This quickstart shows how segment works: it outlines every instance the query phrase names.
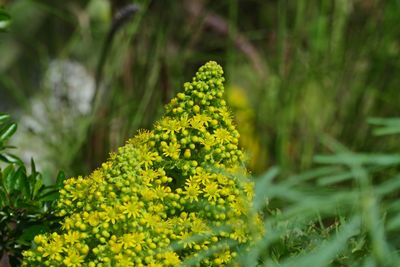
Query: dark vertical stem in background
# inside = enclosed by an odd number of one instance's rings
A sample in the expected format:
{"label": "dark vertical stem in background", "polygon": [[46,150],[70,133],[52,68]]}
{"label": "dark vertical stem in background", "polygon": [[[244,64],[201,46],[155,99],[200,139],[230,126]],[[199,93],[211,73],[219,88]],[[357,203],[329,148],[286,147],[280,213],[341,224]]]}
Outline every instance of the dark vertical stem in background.
{"label": "dark vertical stem in background", "polygon": [[96,151],[104,151],[104,145],[106,138],[106,130],[97,124],[106,116],[107,112],[106,108],[100,108],[102,101],[105,86],[100,86],[103,78],[103,70],[106,64],[107,58],[110,52],[114,38],[117,32],[122,29],[139,9],[139,6],[134,4],[130,4],[119,10],[115,15],[103,45],[96,71],[95,78],[95,92],[92,101],[92,118],[90,126],[87,133],[89,142],[86,151],[88,151],[86,157],[87,164],[91,169],[95,168],[102,158],[103,154],[100,158],[96,155]]}
{"label": "dark vertical stem in background", "polygon": [[162,100],[163,104],[167,104],[169,100],[171,91],[170,82],[169,84],[168,68],[165,57],[163,57],[161,61],[161,67],[160,72],[161,82],[162,96]]}
{"label": "dark vertical stem in background", "polygon": [[237,29],[237,23],[238,5],[238,1],[236,0],[230,0],[229,3],[229,14],[228,29],[227,48],[227,72],[226,74],[227,80],[231,80],[231,78],[234,74],[233,75],[233,71],[235,64],[236,59],[235,52],[236,54],[235,44]]}
{"label": "dark vertical stem in background", "polygon": [[135,4],[131,4],[124,7],[117,12],[113,20],[112,24],[105,40],[97,66],[95,77],[95,94],[92,101],[95,113],[102,94],[100,87],[100,83],[102,78],[102,72],[108,55],[112,45],[112,42],[116,33],[128,22],[139,9],[139,6]]}

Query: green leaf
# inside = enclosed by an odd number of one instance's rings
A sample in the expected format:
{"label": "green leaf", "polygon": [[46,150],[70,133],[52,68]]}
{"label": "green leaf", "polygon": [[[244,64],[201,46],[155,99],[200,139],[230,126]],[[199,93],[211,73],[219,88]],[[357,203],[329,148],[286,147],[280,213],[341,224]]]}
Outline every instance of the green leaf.
{"label": "green leaf", "polygon": [[[9,163],[7,157],[2,154],[0,154],[0,161],[2,161],[8,163]],[[1,147],[1,141],[0,143],[0,149]]]}
{"label": "green leaf", "polygon": [[341,164],[350,166],[351,165],[373,165],[390,166],[400,164],[400,154],[366,154],[344,153],[341,153],[333,155],[318,155],[314,157],[315,162],[325,164]]}
{"label": "green leaf", "polygon": [[35,199],[37,195],[42,187],[43,184],[42,181],[41,173],[37,172],[35,164],[33,159],[31,159],[31,174],[27,178],[29,182],[30,191],[31,195],[31,199]]}
{"label": "green leaf", "polygon": [[394,126],[399,126],[400,124],[400,118],[375,118],[377,117],[368,119],[368,123],[374,125]]}
{"label": "green leaf", "polygon": [[3,10],[0,10],[0,31],[4,31],[4,30],[8,29],[9,25],[10,27],[11,20],[11,16]]}
{"label": "green leaf", "polygon": [[40,196],[39,200],[41,201],[45,201],[45,202],[49,201],[53,201],[57,199],[58,199],[59,195],[58,190],[53,190],[51,191],[46,193]]}
{"label": "green leaf", "polygon": [[11,117],[7,114],[0,114],[0,124],[1,124],[9,120],[10,118]]}
{"label": "green leaf", "polygon": [[321,178],[317,180],[318,185],[322,185],[323,186],[335,184],[341,182],[346,181],[353,178],[354,174],[353,173],[349,171],[350,172],[344,172],[337,174],[326,176]]}
{"label": "green leaf", "polygon": [[12,190],[14,186],[14,178],[15,170],[13,165],[9,165],[4,169],[2,179],[3,185],[6,191],[6,192],[10,193]]}
{"label": "green leaf", "polygon": [[20,188],[22,195],[23,199],[29,199],[30,197],[30,190],[28,178],[27,179],[26,172],[23,177],[21,179],[21,184]]}
{"label": "green leaf", "polygon": [[23,190],[24,183],[26,182],[26,179],[23,178],[26,177],[26,171],[24,166],[20,166],[17,170],[14,176],[14,185],[13,190],[15,191],[22,192]]}
{"label": "green leaf", "polygon": [[43,183],[40,175],[39,174],[35,174],[36,181],[34,185],[32,195],[32,199],[35,199],[43,185]]}
{"label": "green leaf", "polygon": [[63,183],[66,178],[65,173],[63,171],[59,171],[59,172],[56,179],[56,184],[55,184],[58,189],[59,187],[59,189],[63,187]]}
{"label": "green leaf", "polygon": [[18,157],[12,154],[8,153],[3,153],[5,154],[0,154],[0,161],[2,161],[8,163],[14,163],[18,165],[23,165],[23,164],[22,160]]}
{"label": "green leaf", "polygon": [[16,132],[17,128],[17,124],[13,123],[10,123],[10,124],[6,126],[2,129],[0,131],[0,141],[4,141],[8,139],[10,137]]}
{"label": "green leaf", "polygon": [[368,122],[373,125],[382,126],[379,128],[374,129],[373,133],[378,136],[396,134],[400,133],[400,118],[369,118]]}
{"label": "green leaf", "polygon": [[272,167],[263,175],[258,179],[257,180],[255,187],[255,191],[254,206],[255,210],[257,211],[263,207],[266,203],[267,197],[267,189],[271,182],[279,173],[279,169],[276,167]]}
{"label": "green leaf", "polygon": [[7,205],[8,205],[8,201],[9,202],[7,197],[6,192],[4,192],[3,188],[0,188],[0,207],[1,209]]}
{"label": "green leaf", "polygon": [[32,174],[36,174],[37,172],[35,164],[33,158],[31,158],[31,172]]}
{"label": "green leaf", "polygon": [[31,242],[36,235],[49,231],[49,227],[45,225],[39,224],[41,225],[33,225],[26,228],[20,236],[18,240],[19,243],[22,243]]}

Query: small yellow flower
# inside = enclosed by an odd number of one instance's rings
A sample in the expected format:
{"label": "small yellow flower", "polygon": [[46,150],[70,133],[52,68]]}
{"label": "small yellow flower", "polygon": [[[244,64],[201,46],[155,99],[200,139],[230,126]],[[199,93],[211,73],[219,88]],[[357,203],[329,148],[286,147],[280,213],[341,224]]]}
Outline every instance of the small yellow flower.
{"label": "small yellow flower", "polygon": [[185,199],[188,199],[190,202],[194,201],[198,201],[198,197],[202,191],[200,189],[198,185],[197,185],[190,184],[185,186],[185,191],[183,192],[185,196]]}
{"label": "small yellow flower", "polygon": [[170,191],[169,187],[163,186],[157,186],[154,191],[158,199],[159,199],[163,200],[164,198]]}
{"label": "small yellow flower", "polygon": [[216,201],[217,199],[220,195],[220,191],[218,187],[218,184],[214,182],[209,182],[211,183],[206,184],[204,190],[203,188],[204,194],[204,196],[208,198],[209,201]]}
{"label": "small yellow flower", "polygon": [[189,232],[185,231],[183,232],[181,232],[179,236],[180,242],[181,243],[182,243],[184,248],[192,248],[195,244],[193,236],[193,234]]}
{"label": "small yellow flower", "polygon": [[191,227],[192,231],[196,233],[205,233],[209,231],[209,227],[208,227],[206,222],[199,218],[195,218],[192,220]]}
{"label": "small yellow flower", "polygon": [[205,136],[201,142],[204,146],[206,146],[210,147],[210,148],[218,143],[216,136],[209,134],[205,134]]}
{"label": "small yellow flower", "polygon": [[198,114],[194,116],[190,119],[190,124],[192,128],[199,130],[202,130],[205,129],[203,128],[208,126],[208,122],[211,121],[211,118],[208,116],[204,114]]}
{"label": "small yellow flower", "polygon": [[134,138],[131,139],[126,143],[136,145],[145,143],[153,134],[151,131],[143,129],[142,129],[138,131]]}
{"label": "small yellow flower", "polygon": [[143,178],[143,184],[146,186],[150,186],[153,182],[154,180],[160,176],[160,173],[156,170],[151,169],[141,170],[141,175]]}
{"label": "small yellow flower", "polygon": [[80,242],[80,233],[77,231],[70,231],[68,232],[64,235],[64,239],[66,243],[74,244],[75,243]]}
{"label": "small yellow flower", "polygon": [[142,233],[127,233],[129,234],[124,234],[119,240],[119,242],[123,245],[124,249],[126,249],[130,247],[136,247],[136,245],[139,245],[143,243],[144,241],[145,235]]}
{"label": "small yellow flower", "polygon": [[170,157],[173,159],[177,159],[179,158],[180,150],[180,145],[177,143],[170,143],[170,144],[164,147],[163,150],[165,156]]}
{"label": "small yellow flower", "polygon": [[53,235],[53,240],[48,244],[49,245],[44,247],[43,257],[48,257],[53,260],[58,258],[62,252],[64,247],[64,244],[62,239],[61,236],[57,235]]}
{"label": "small yellow flower", "polygon": [[233,138],[228,130],[224,128],[219,128],[214,131],[215,136],[215,139],[220,143],[227,143],[232,141],[233,139]]}
{"label": "small yellow flower", "polygon": [[181,263],[181,260],[180,260],[178,255],[174,252],[166,252],[164,255],[165,261],[163,262],[167,265],[177,266],[178,265]]}
{"label": "small yellow flower", "polygon": [[181,123],[179,120],[173,119],[167,117],[160,121],[160,126],[165,133],[168,134],[173,134],[177,132],[182,128]]}
{"label": "small yellow flower", "polygon": [[129,219],[131,217],[136,218],[140,216],[143,205],[143,202],[139,202],[129,201],[129,202],[124,204],[122,207],[123,212],[125,215],[126,213]]}
{"label": "small yellow flower", "polygon": [[63,260],[63,263],[68,267],[77,267],[82,266],[82,264],[84,261],[84,256],[79,254],[77,251],[73,250],[69,250],[68,253],[67,257]]}
{"label": "small yellow flower", "polygon": [[94,227],[95,226],[97,226],[100,222],[99,213],[96,211],[92,212],[91,212],[88,217],[87,220],[90,225]]}
{"label": "small yellow flower", "polygon": [[155,194],[154,189],[150,188],[144,188],[140,191],[140,195],[141,194],[144,201],[152,201],[155,197],[156,199],[156,192]]}
{"label": "small yellow flower", "polygon": [[114,241],[111,240],[109,243],[110,247],[110,249],[113,253],[118,254],[121,252],[123,244],[122,243],[118,243]]}
{"label": "small yellow flower", "polygon": [[180,117],[180,121],[181,129],[184,129],[189,127],[190,121],[187,115],[184,115]]}
{"label": "small yellow flower", "polygon": [[154,229],[161,220],[160,216],[156,214],[148,213],[144,213],[142,217],[143,224],[150,228]]}
{"label": "small yellow flower", "polygon": [[115,224],[118,219],[119,219],[120,215],[118,211],[115,208],[107,206],[104,210],[103,214],[102,212],[104,218],[106,222],[110,222],[110,220],[112,224]]}
{"label": "small yellow flower", "polygon": [[117,265],[115,266],[128,267],[134,267],[135,265],[135,264],[130,257],[124,256],[123,256],[117,260]]}
{"label": "small yellow flower", "polygon": [[140,152],[140,159],[139,161],[141,165],[143,165],[145,169],[147,169],[154,164],[152,163],[157,160],[158,154],[157,152],[150,152],[147,146],[143,146],[140,148],[142,148]]}

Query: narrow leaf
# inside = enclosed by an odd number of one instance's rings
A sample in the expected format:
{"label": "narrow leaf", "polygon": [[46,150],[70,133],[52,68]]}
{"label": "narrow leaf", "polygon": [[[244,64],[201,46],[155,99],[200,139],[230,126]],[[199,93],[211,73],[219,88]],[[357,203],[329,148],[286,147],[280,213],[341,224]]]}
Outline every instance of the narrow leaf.
{"label": "narrow leaf", "polygon": [[0,140],[3,141],[7,140],[10,137],[16,132],[17,128],[17,124],[13,123],[11,123],[11,124],[5,127],[1,130],[0,135]]}
{"label": "narrow leaf", "polygon": [[8,29],[9,25],[10,27],[11,20],[11,16],[4,11],[2,10],[0,10],[0,31],[4,31],[4,30]]}
{"label": "narrow leaf", "polygon": [[37,195],[42,187],[43,184],[41,178],[40,180],[40,175],[37,175],[36,177],[36,181],[34,185],[32,195],[32,199],[35,199]]}
{"label": "narrow leaf", "polygon": [[24,179],[23,179],[26,175],[25,167],[24,166],[20,166],[17,170],[14,176],[14,185],[13,190],[18,192],[22,192],[23,190]]}
{"label": "narrow leaf", "polygon": [[18,165],[23,165],[23,163],[21,159],[15,155],[9,153],[5,153],[0,155],[0,160],[1,160],[7,163],[12,163],[10,164],[14,163]]}
{"label": "narrow leaf", "polygon": [[45,225],[34,225],[27,227],[20,236],[18,241],[21,243],[22,242],[28,242],[32,241],[35,236],[39,234],[47,232],[49,229],[49,227]]}
{"label": "narrow leaf", "polygon": [[13,165],[10,165],[6,167],[3,172],[3,183],[5,190],[9,193],[11,192],[14,186],[14,178],[15,170]]}
{"label": "narrow leaf", "polygon": [[47,201],[53,201],[57,199],[59,195],[58,190],[53,190],[49,192],[47,192],[47,193],[40,196],[39,200],[42,201],[46,202]]}
{"label": "narrow leaf", "polygon": [[0,114],[0,124],[1,124],[9,120],[10,118],[11,117],[7,114]]}
{"label": "narrow leaf", "polygon": [[65,173],[63,171],[59,171],[59,172],[57,176],[56,183],[56,187],[60,189],[61,188],[63,187],[63,183],[66,178]]}

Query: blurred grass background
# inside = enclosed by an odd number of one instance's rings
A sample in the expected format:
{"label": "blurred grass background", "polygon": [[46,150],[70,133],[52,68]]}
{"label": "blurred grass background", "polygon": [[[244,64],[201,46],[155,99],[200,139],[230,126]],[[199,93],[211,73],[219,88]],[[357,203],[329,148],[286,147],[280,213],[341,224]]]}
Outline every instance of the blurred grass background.
{"label": "blurred grass background", "polygon": [[[162,113],[164,105],[205,61],[216,60],[225,68],[227,99],[234,113],[241,136],[242,145],[249,155],[249,167],[255,175],[260,175],[257,181],[255,206],[264,212],[267,235],[251,250],[242,255],[243,266],[252,266],[254,259],[263,258],[265,266],[395,266],[399,260],[400,205],[397,200],[399,196],[399,135],[385,135],[399,132],[399,119],[375,119],[379,117],[398,117],[400,97],[400,0],[313,0],[305,1],[271,0],[210,1],[200,0],[161,1],[134,1],[141,9],[117,31],[102,73],[100,91],[104,91],[96,108],[86,112],[74,112],[79,105],[90,104],[102,49],[115,14],[132,1],[91,0],[87,1],[0,0],[12,18],[11,28],[0,36],[0,111],[10,112],[20,121],[19,154],[30,150],[48,182],[53,181],[58,170],[64,170],[67,176],[89,173],[108,157],[108,153],[121,145],[140,128],[149,128]],[[62,78],[52,77],[55,61],[76,71],[66,71]],[[85,91],[90,98],[75,98]]]}
{"label": "blurred grass background", "polygon": [[[400,33],[399,23],[400,1],[361,0],[293,1],[204,1],[185,0],[180,1],[136,1],[142,8],[130,22],[119,30],[106,60],[102,81],[106,94],[96,115],[88,120],[76,120],[75,128],[91,128],[89,135],[80,130],[80,136],[63,134],[61,127],[56,127],[61,133],[56,134],[62,142],[52,140],[54,170],[63,169],[72,175],[92,170],[139,128],[150,127],[162,110],[162,106],[182,85],[200,64],[214,59],[224,66],[227,78],[228,98],[237,114],[244,146],[248,148],[249,158],[258,159],[249,163],[255,174],[263,173],[269,166],[278,165],[290,173],[311,167],[313,154],[324,150],[320,142],[321,135],[328,135],[342,142],[351,149],[367,151],[372,149],[398,150],[398,139],[375,140],[372,136],[366,118],[398,115],[400,76],[399,47]],[[94,76],[102,47],[115,12],[132,1],[111,1],[103,0],[54,2],[25,0],[6,1],[1,4],[7,8],[13,19],[11,30],[1,35],[0,48],[0,88],[1,110],[20,113],[21,109],[29,112],[31,98],[46,91],[43,81],[51,60],[69,60],[81,64]]]}
{"label": "blurred grass background", "polygon": [[[351,149],[368,151],[371,147],[396,150],[395,140],[378,141],[372,137],[366,118],[373,116],[395,116],[398,112],[400,77],[399,46],[400,28],[398,27],[400,6],[399,1],[358,0],[312,1],[186,1],[136,1],[141,7],[140,12],[117,32],[103,71],[102,82],[106,92],[106,101],[101,101],[101,110],[89,121],[77,120],[76,124],[92,125],[90,134],[83,138],[71,137],[52,145],[57,164],[53,170],[62,168],[72,174],[92,169],[105,159],[110,151],[120,145],[140,127],[149,127],[162,110],[162,103],[166,102],[199,65],[208,60],[216,60],[225,67],[230,102],[234,110],[243,110],[238,113],[244,143],[253,159],[250,166],[256,174],[273,165],[278,165],[288,172],[302,170],[311,166],[313,154],[323,149],[320,144],[320,135],[325,134],[340,140]],[[60,2],[23,0],[3,1],[13,18],[11,30],[1,35],[0,50],[0,96],[2,109],[6,111],[29,110],[29,99],[46,91],[42,82],[52,60],[69,60],[81,64],[94,76],[103,43],[110,28],[113,14],[132,1],[113,1],[101,0]]]}

